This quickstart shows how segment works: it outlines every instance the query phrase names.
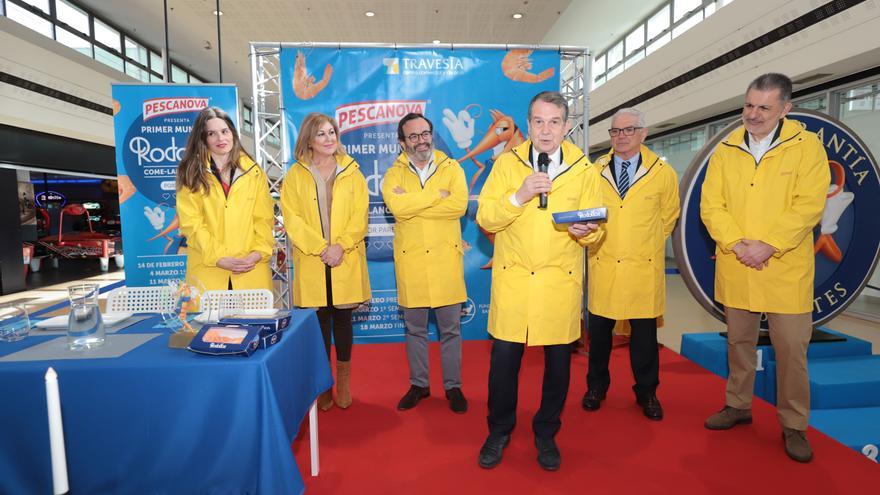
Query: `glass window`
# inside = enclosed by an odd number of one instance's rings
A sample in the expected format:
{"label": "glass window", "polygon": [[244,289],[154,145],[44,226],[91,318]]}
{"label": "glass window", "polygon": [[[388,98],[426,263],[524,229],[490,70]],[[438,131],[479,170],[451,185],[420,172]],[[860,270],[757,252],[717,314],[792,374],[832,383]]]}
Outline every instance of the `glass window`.
{"label": "glass window", "polygon": [[178,83],[187,83],[188,81],[187,73],[182,69],[176,65],[172,63],[171,76],[171,82]]}
{"label": "glass window", "polygon": [[645,31],[645,24],[641,24],[629,34],[625,39],[626,56],[629,56],[637,50],[643,47],[645,43],[645,39],[644,35]]}
{"label": "glass window", "polygon": [[621,41],[608,50],[606,55],[607,59],[607,65],[608,69],[611,69],[623,59],[623,42]]}
{"label": "glass window", "polygon": [[151,73],[150,74],[150,82],[164,82],[164,80],[162,76]]}
{"label": "glass window", "polygon": [[191,74],[189,74],[189,82],[192,83],[205,83],[202,80]]}
{"label": "glass window", "polygon": [[793,102],[793,106],[797,108],[815,110],[827,113],[827,104],[826,97],[823,95],[807,99]]}
{"label": "glass window", "polygon": [[56,15],[58,20],[86,35],[90,34],[88,14],[84,11],[64,0],[56,0]]}
{"label": "glass window", "polygon": [[32,6],[42,11],[47,14],[50,14],[49,0],[21,0],[21,2]]}
{"label": "glass window", "polygon": [[688,13],[701,6],[703,0],[674,0],[674,9],[673,22],[677,22],[681,19],[685,17]]}
{"label": "glass window", "polygon": [[693,158],[706,143],[706,132],[704,126],[696,129],[680,132],[652,140],[648,140],[645,144],[674,168],[680,177],[681,177]]}
{"label": "glass window", "polygon": [[644,58],[645,54],[644,50],[640,50],[625,61],[625,69],[629,69],[631,67],[637,62]]}
{"label": "glass window", "polygon": [[700,11],[689,17],[685,20],[673,28],[672,35],[673,38],[677,37],[689,29],[703,20],[703,13]]}
{"label": "glass window", "polygon": [[605,54],[603,54],[600,56],[595,58],[592,63],[592,69],[591,69],[593,76],[604,74],[606,69],[605,62],[606,61]]}
{"label": "glass window", "polygon": [[119,32],[97,19],[94,20],[95,38],[96,40],[104,45],[121,53],[122,52],[121,45],[121,40]]}
{"label": "glass window", "polygon": [[717,0],[717,2],[716,3],[718,8],[720,8],[729,4],[734,0]]}
{"label": "glass window", "polygon": [[79,35],[71,31],[58,27],[56,30],[56,40],[61,43],[91,58],[93,56],[92,51],[92,46],[91,42],[83,38]]}
{"label": "glass window", "polygon": [[246,106],[242,106],[243,124],[242,124],[244,132],[251,133],[253,132],[253,117],[251,108]]}
{"label": "glass window", "polygon": [[121,72],[124,72],[123,60],[120,56],[96,46],[94,47],[95,53],[95,60],[105,64]]}
{"label": "glass window", "polygon": [[51,22],[15,4],[7,2],[7,16],[11,19],[49,38],[53,38],[53,26]]}
{"label": "glass window", "polygon": [[[875,157],[880,155],[880,80],[871,83],[835,92],[839,101],[839,119],[859,136]],[[880,316],[880,291],[866,287],[848,309],[848,311],[866,314],[875,317]],[[880,269],[875,269],[868,283],[875,287],[880,287]]]}
{"label": "glass window", "polygon": [[647,31],[647,38],[649,41],[654,39],[660,35],[665,30],[669,28],[670,24],[670,8],[668,4],[650,18],[648,20],[646,25]]}
{"label": "glass window", "polygon": [[880,93],[878,90],[878,84],[867,85],[851,89],[841,93],[839,98],[841,106],[840,111],[840,119],[849,118],[864,116],[878,110],[877,98]]}
{"label": "glass window", "polygon": [[149,53],[147,49],[135,41],[125,36],[125,56],[139,63],[145,67],[149,67]]}
{"label": "glass window", "polygon": [[714,123],[709,125],[709,138],[713,137],[728,125],[732,122],[737,121],[737,118],[731,118],[720,122]]}
{"label": "glass window", "polygon": [[165,68],[163,59],[160,53],[150,51],[150,67],[152,71],[157,73],[161,75],[160,80],[164,77],[165,72]]}
{"label": "glass window", "polygon": [[611,79],[622,72],[623,72],[624,68],[624,64],[618,64],[615,68],[611,69],[607,74],[606,79],[606,81]]}
{"label": "glass window", "polygon": [[605,75],[601,75],[603,76],[596,77],[593,82],[593,86],[592,89],[598,88],[600,86],[605,83],[606,78]]}
{"label": "glass window", "polygon": [[709,17],[711,15],[716,11],[716,4],[717,3],[713,2],[711,3],[705,7],[704,12],[704,19]]}
{"label": "glass window", "polygon": [[671,33],[666,33],[661,37],[648,45],[646,49],[646,55],[649,55],[655,51],[669,42],[672,38]]}
{"label": "glass window", "polygon": [[134,78],[139,80],[143,82],[150,82],[150,76],[149,72],[137,66],[129,61],[125,61],[125,73]]}

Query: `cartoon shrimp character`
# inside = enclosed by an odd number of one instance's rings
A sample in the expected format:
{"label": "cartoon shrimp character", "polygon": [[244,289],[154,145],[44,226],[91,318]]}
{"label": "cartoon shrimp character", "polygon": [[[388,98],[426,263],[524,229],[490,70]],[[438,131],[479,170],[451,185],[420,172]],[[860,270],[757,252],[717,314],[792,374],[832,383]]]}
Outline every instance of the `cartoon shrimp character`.
{"label": "cartoon shrimp character", "polygon": [[315,77],[307,73],[305,56],[299,51],[296,56],[296,60],[294,70],[293,86],[295,95],[301,99],[305,100],[313,98],[325,88],[329,82],[331,78],[333,70],[331,65],[327,64],[324,70],[324,74],[321,80],[316,82]]}
{"label": "cartoon shrimp character", "polygon": [[549,68],[537,74],[529,72],[532,68],[532,63],[530,59],[533,50],[517,49],[512,49],[507,53],[502,61],[502,71],[505,76],[514,81],[534,84],[541,82],[553,76],[555,72],[555,68]]}

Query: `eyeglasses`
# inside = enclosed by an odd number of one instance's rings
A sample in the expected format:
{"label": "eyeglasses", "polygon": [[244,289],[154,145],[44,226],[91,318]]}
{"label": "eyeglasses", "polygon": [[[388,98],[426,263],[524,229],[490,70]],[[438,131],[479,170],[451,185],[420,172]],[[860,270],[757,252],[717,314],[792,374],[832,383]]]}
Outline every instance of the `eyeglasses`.
{"label": "eyeglasses", "polygon": [[608,129],[608,132],[611,137],[616,137],[621,134],[625,136],[630,136],[634,135],[637,130],[643,129],[643,127],[628,126],[624,128],[612,128]]}
{"label": "eyeglasses", "polygon": [[432,131],[425,131],[417,135],[416,133],[407,135],[406,138],[409,142],[414,143],[418,142],[420,140],[429,141],[432,135]]}

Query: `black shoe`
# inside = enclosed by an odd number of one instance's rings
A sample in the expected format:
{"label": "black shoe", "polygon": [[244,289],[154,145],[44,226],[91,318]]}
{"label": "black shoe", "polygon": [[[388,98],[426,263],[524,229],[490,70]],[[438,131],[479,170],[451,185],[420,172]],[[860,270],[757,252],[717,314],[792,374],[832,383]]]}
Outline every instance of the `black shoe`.
{"label": "black shoe", "polygon": [[412,385],[404,396],[402,397],[397,406],[397,410],[407,410],[416,406],[420,400],[424,399],[430,395],[430,391],[428,387],[420,387]]}
{"label": "black shoe", "polygon": [[606,391],[600,391],[593,389],[589,389],[585,394],[582,400],[582,406],[585,410],[590,411],[595,411],[599,409],[601,405],[601,401],[606,398]]}
{"label": "black shoe", "polygon": [[663,419],[663,410],[661,405],[655,394],[651,394],[650,396],[641,397],[637,397],[637,404],[642,407],[644,415],[649,419],[656,421],[659,421]]}
{"label": "black shoe", "polygon": [[541,437],[535,436],[535,445],[538,451],[537,461],[542,468],[549,471],[555,471],[559,469],[561,461],[560,452],[553,438],[551,437]]}
{"label": "black shoe", "polygon": [[455,387],[445,391],[445,395],[449,402],[449,406],[452,411],[458,414],[462,414],[466,412],[468,408],[468,403],[460,388]]}
{"label": "black shoe", "polygon": [[503,450],[508,444],[510,439],[510,435],[494,435],[490,434],[487,438],[480,450],[478,461],[479,466],[485,469],[490,469],[499,464],[502,459]]}

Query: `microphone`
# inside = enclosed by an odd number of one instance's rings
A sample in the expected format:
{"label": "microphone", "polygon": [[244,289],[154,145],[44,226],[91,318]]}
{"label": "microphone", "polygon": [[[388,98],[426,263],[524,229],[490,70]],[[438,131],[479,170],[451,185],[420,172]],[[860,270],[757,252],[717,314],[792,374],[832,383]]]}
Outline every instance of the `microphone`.
{"label": "microphone", "polygon": [[[541,152],[538,156],[538,171],[540,172],[547,173],[550,161],[547,153]],[[548,200],[547,193],[540,193],[539,198],[539,209],[546,209],[548,205]]]}

